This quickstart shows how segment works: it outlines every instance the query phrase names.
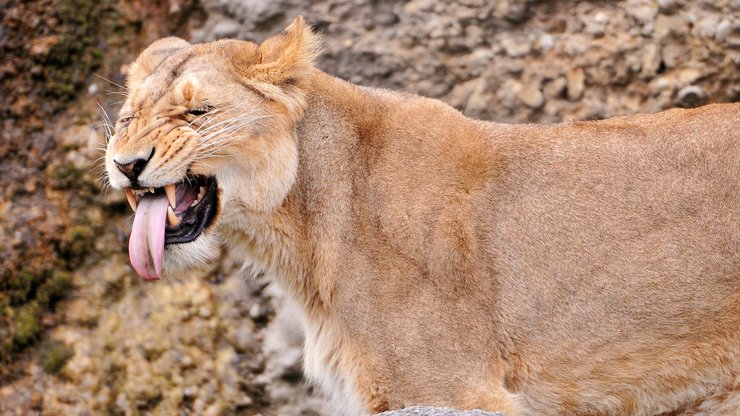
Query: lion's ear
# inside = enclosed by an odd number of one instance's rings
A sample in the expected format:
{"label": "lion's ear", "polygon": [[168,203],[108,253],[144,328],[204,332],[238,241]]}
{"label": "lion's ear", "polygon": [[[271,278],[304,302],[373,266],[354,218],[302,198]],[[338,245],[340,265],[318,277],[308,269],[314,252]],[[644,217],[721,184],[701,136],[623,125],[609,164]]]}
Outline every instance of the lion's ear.
{"label": "lion's ear", "polygon": [[253,78],[258,81],[271,83],[277,85],[292,81],[305,75],[313,69],[314,61],[317,54],[318,44],[318,37],[305,22],[303,17],[299,15],[283,32],[265,40],[258,48],[259,58],[259,63],[251,68]]}
{"label": "lion's ear", "polygon": [[152,73],[156,67],[164,61],[168,57],[179,50],[191,44],[180,38],[174,37],[168,37],[156,41],[144,50],[130,67],[127,79],[127,86],[129,90],[136,88],[142,83],[144,79]]}
{"label": "lion's ear", "polygon": [[299,110],[304,106],[302,89],[305,81],[313,71],[315,58],[318,54],[320,39],[305,22],[302,16],[298,16],[283,32],[267,39],[257,47],[256,63],[245,67],[243,73],[246,83],[267,97],[281,103],[291,110]]}

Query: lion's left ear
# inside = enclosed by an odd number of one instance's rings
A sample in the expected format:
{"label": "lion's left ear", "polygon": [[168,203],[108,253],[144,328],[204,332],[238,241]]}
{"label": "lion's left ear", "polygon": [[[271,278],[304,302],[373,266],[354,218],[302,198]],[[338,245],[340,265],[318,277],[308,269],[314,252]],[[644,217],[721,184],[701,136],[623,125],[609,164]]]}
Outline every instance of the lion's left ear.
{"label": "lion's left ear", "polygon": [[184,40],[176,37],[168,37],[156,41],[146,48],[134,62],[131,66],[127,78],[127,88],[130,90],[137,88],[143,81],[147,77],[167,58],[182,49],[191,45]]}
{"label": "lion's left ear", "polygon": [[314,60],[318,54],[320,39],[305,22],[302,16],[298,16],[283,32],[268,39],[258,46],[257,53],[258,62],[245,68],[244,74],[246,83],[267,97],[283,104],[290,110],[296,110],[300,112],[305,105],[302,88],[314,69]]}

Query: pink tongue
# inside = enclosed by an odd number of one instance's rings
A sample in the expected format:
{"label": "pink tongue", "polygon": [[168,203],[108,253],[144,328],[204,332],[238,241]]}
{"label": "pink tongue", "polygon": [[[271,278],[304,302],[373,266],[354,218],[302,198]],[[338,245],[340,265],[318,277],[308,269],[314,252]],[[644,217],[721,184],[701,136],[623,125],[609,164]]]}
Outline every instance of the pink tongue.
{"label": "pink tongue", "polygon": [[168,201],[165,194],[146,194],[140,200],[137,207],[129,243],[129,253],[131,263],[140,276],[148,280],[158,279],[161,273],[164,247],[164,238]]}

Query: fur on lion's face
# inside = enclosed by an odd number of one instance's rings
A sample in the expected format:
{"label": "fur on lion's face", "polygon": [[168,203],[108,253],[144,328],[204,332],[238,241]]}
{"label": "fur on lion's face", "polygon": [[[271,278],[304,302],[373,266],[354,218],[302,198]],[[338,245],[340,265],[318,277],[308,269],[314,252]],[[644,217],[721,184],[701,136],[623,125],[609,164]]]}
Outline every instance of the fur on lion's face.
{"label": "fur on lion's face", "polygon": [[208,261],[218,253],[217,230],[221,227],[239,227],[238,218],[268,214],[281,205],[295,181],[297,162],[295,127],[304,110],[308,75],[312,72],[316,39],[300,17],[282,33],[258,45],[247,41],[228,40],[192,45],[178,38],[165,38],[150,45],[131,66],[127,81],[128,93],[106,151],[106,170],[111,187],[126,191],[129,201],[136,211],[129,248],[132,265],[145,279],[158,278],[163,271],[185,268]]}

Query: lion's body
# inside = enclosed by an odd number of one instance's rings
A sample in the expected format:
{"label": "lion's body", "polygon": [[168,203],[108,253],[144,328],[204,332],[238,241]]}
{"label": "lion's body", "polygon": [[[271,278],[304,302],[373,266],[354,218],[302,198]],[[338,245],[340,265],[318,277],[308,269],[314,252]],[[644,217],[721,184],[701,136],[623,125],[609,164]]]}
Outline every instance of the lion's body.
{"label": "lion's body", "polygon": [[[739,369],[740,285],[740,105],[715,106],[585,123],[568,123],[550,127],[497,125],[467,119],[454,110],[432,100],[358,89],[339,81],[320,76],[299,131],[300,188],[295,189],[296,203],[307,195],[303,235],[316,236],[307,244],[327,251],[313,256],[318,273],[307,278],[330,289],[334,312],[357,356],[368,357],[367,368],[356,369],[373,385],[362,388],[369,399],[393,408],[421,403],[497,409],[499,398],[511,393],[520,407],[544,415],[558,409],[567,413],[658,414],[732,385]],[[326,351],[325,346],[315,345],[309,352]]]}
{"label": "lion's body", "polygon": [[[566,123],[553,126],[515,126],[471,120],[438,101],[403,94],[360,88],[312,69],[300,76],[301,94],[274,98],[279,101],[293,98],[302,111],[293,112],[290,105],[270,107],[279,128],[264,128],[238,148],[238,161],[211,169],[222,188],[222,205],[217,230],[276,279],[304,311],[307,337],[305,364],[308,375],[334,398],[335,414],[361,414],[419,404],[504,411],[506,415],[711,413],[737,415],[740,403],[740,103],[598,121]],[[270,155],[251,160],[257,149],[272,149]],[[276,92],[253,87],[268,97]]]}

